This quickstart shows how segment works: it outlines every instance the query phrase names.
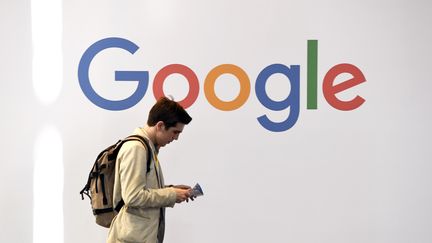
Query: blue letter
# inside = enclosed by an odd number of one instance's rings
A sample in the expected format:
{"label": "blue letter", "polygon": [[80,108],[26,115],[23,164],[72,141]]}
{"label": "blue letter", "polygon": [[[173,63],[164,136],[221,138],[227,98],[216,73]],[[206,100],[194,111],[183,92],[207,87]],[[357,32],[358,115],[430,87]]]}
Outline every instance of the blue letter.
{"label": "blue letter", "polygon": [[[290,110],[288,118],[284,121],[280,122],[274,122],[269,119],[266,115],[261,116],[257,118],[260,124],[265,128],[271,131],[276,132],[280,132],[285,131],[289,129],[294,126],[298,118],[299,114],[299,95],[300,65],[293,65],[289,67],[281,64],[272,64],[262,70],[258,76],[256,82],[255,88],[257,97],[261,104],[267,108],[274,111],[283,110],[290,106]],[[277,73],[280,73],[284,75],[289,79],[291,88],[290,93],[286,99],[281,101],[275,101],[269,98],[265,90],[265,86],[267,81],[270,76]]]}
{"label": "blue letter", "polygon": [[134,54],[139,47],[132,42],[126,39],[113,37],[100,40],[89,47],[84,53],[79,63],[78,72],[79,83],[82,90],[89,100],[96,105],[104,109],[111,110],[125,110],[137,104],[144,96],[148,86],[149,76],[147,71],[115,71],[115,81],[138,81],[138,85],[136,91],[129,97],[125,99],[116,101],[106,99],[97,94],[90,83],[89,76],[89,66],[94,57],[100,52],[109,48],[120,48],[128,51],[129,53]]}

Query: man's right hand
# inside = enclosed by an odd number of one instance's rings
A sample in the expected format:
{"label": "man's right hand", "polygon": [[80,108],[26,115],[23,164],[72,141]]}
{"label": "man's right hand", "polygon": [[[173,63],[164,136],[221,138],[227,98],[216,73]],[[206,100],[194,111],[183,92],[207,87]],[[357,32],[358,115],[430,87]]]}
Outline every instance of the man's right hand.
{"label": "man's right hand", "polygon": [[191,195],[191,190],[189,189],[175,188],[174,186],[174,189],[176,193],[176,203],[180,203],[184,201],[189,199]]}

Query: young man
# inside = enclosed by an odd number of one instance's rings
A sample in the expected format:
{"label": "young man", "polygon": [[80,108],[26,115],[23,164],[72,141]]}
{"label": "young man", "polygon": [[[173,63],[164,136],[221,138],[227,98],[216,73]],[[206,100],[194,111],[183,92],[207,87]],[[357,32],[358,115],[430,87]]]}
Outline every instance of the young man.
{"label": "young man", "polygon": [[184,109],[176,102],[166,98],[160,98],[152,108],[149,113],[147,124],[145,127],[135,129],[134,134],[144,136],[149,142],[152,157],[149,172],[147,172],[147,149],[138,141],[131,141],[124,143],[119,152],[116,163],[116,171],[113,197],[114,205],[118,205],[122,198],[125,204],[121,209],[119,213],[113,220],[110,228],[107,243],[127,242],[154,243],[163,243],[165,224],[165,207],[173,207],[175,203],[180,203],[190,198],[191,187],[182,185],[165,187],[161,166],[158,160],[157,156],[159,149],[165,146],[171,142],[178,139],[185,125],[189,123],[192,119]]}

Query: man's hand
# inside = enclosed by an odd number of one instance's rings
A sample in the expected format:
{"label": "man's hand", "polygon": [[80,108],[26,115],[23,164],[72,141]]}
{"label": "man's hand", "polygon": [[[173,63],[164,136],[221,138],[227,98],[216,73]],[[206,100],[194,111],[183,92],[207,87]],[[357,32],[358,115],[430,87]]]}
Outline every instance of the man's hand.
{"label": "man's hand", "polygon": [[191,191],[190,187],[186,188],[179,188],[178,186],[174,186],[174,189],[176,193],[176,203],[180,203],[186,200],[187,202],[191,195]]}
{"label": "man's hand", "polygon": [[191,187],[187,185],[175,185],[172,187],[182,189],[187,189],[187,190],[191,189]]}

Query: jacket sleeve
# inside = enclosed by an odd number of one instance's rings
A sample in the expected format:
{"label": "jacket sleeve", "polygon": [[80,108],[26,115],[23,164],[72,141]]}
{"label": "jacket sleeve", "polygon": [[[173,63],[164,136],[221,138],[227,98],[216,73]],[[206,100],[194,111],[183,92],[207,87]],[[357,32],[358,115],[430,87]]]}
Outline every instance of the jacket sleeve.
{"label": "jacket sleeve", "polygon": [[119,177],[121,185],[121,194],[126,206],[134,207],[153,208],[168,207],[166,206],[173,207],[176,200],[176,194],[174,189],[169,187],[157,189],[151,188],[145,183],[150,180],[157,180],[156,174],[146,173],[147,159],[147,152],[145,147],[139,142],[131,141],[124,144],[120,150],[117,159],[117,163],[120,163],[119,167]]}

